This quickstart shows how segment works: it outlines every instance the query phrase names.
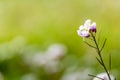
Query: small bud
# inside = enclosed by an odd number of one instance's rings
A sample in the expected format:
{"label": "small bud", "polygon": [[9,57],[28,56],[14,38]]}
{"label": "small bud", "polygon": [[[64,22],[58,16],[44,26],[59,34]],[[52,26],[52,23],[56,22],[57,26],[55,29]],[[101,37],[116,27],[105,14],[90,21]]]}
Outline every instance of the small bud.
{"label": "small bud", "polygon": [[96,22],[92,23],[90,29],[92,32],[96,32],[96,23],[94,23]]}

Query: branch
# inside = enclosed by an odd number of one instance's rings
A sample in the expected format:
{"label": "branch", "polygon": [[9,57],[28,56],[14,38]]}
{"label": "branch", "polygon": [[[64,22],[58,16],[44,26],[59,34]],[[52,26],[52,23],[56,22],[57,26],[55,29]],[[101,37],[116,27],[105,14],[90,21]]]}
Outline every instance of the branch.
{"label": "branch", "polygon": [[99,77],[94,75],[88,74],[88,76],[95,77],[99,79],[104,80],[103,78]]}
{"label": "branch", "polygon": [[93,46],[85,41],[84,41],[87,45],[91,47],[96,49],[97,48]]}
{"label": "branch", "polygon": [[103,66],[103,64],[96,56],[97,61]]}
{"label": "branch", "polygon": [[106,43],[106,40],[108,39],[105,38],[104,42],[100,51],[102,51]]}

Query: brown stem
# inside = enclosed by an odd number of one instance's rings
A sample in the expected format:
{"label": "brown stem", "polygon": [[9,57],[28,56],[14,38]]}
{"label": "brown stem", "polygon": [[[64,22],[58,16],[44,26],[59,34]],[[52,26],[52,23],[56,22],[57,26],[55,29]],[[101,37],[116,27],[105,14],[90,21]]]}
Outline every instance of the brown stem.
{"label": "brown stem", "polygon": [[91,35],[95,43],[97,50],[98,55],[101,61],[101,63],[104,65],[102,65],[105,71],[106,72],[109,79],[110,80],[111,80],[110,75],[106,67],[102,57],[101,54],[101,52],[98,45],[95,37],[91,31]]}

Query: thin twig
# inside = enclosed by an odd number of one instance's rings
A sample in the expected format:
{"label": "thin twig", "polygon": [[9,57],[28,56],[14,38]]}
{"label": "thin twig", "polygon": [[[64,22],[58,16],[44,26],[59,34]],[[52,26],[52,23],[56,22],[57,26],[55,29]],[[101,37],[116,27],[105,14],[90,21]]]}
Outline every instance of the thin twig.
{"label": "thin twig", "polygon": [[103,64],[96,56],[97,61],[103,66]]}
{"label": "thin twig", "polygon": [[96,49],[97,48],[93,46],[85,41],[84,41],[87,45],[91,47]]}
{"label": "thin twig", "polygon": [[106,40],[108,39],[105,38],[104,42],[100,51],[102,51],[106,43]]}
{"label": "thin twig", "polygon": [[[105,71],[108,76],[109,80],[111,80],[110,75],[107,69],[105,64],[101,55],[101,50],[100,50],[97,42],[95,37],[91,31],[91,36],[92,36],[96,46],[98,55],[103,65],[103,67]],[[103,49],[104,46],[106,42],[106,38],[105,41],[104,41],[102,49]]]}
{"label": "thin twig", "polygon": [[104,80],[103,78],[99,77],[94,75],[88,74],[88,76],[95,77],[99,79]]}

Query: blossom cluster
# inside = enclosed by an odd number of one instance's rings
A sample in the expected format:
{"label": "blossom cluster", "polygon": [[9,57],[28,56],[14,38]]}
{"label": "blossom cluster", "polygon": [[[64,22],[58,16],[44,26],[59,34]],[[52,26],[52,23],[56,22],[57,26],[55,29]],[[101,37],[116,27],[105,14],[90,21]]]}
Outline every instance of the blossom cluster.
{"label": "blossom cluster", "polygon": [[79,28],[79,30],[77,30],[78,35],[84,38],[86,38],[90,37],[90,32],[95,32],[96,34],[96,23],[94,21],[92,24],[90,19],[89,19],[85,21],[84,25],[81,25]]}

